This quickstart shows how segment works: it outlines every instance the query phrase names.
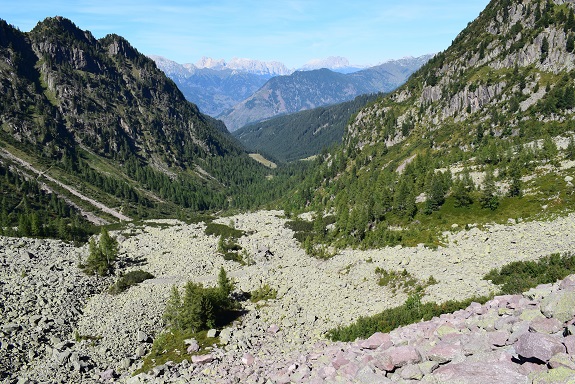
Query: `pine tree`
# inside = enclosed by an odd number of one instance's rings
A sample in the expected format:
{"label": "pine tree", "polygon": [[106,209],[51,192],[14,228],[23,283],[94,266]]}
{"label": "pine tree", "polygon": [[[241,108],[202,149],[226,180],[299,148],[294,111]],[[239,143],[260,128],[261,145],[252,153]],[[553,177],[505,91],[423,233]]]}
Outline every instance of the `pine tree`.
{"label": "pine tree", "polygon": [[482,194],[480,198],[480,203],[482,208],[488,208],[492,210],[497,209],[499,203],[493,170],[490,166],[486,170],[484,179],[483,186]]}
{"label": "pine tree", "polygon": [[575,36],[572,34],[574,33],[570,33],[567,39],[566,44],[566,51],[572,53],[575,49]]}
{"label": "pine tree", "polygon": [[193,332],[200,331],[204,325],[202,311],[202,287],[198,284],[189,281],[185,287],[180,320],[181,322],[181,329],[185,330],[189,330]]}
{"label": "pine tree", "polygon": [[218,288],[223,296],[227,298],[230,295],[234,288],[234,282],[230,279],[229,279],[225,270],[223,267],[221,267],[218,276]]}
{"label": "pine tree", "polygon": [[99,247],[103,256],[107,261],[108,265],[111,266],[116,259],[118,250],[118,244],[115,239],[111,238],[106,228],[102,227],[101,231]]}
{"label": "pine tree", "polygon": [[182,301],[181,296],[178,288],[174,285],[171,290],[170,296],[166,304],[166,307],[163,315],[163,319],[166,324],[176,329],[181,329],[181,323]]}
{"label": "pine tree", "polygon": [[540,62],[543,63],[546,59],[548,55],[549,49],[549,42],[546,36],[545,36],[542,41],[541,48],[541,53]]}
{"label": "pine tree", "polygon": [[575,140],[573,136],[571,136],[569,143],[566,149],[566,158],[569,160],[575,160]]}
{"label": "pine tree", "polygon": [[511,180],[509,189],[508,194],[511,197],[519,197],[522,193],[521,189],[522,185],[521,176],[521,166],[519,160],[515,160],[511,163],[509,172],[510,174]]}
{"label": "pine tree", "polygon": [[473,201],[471,197],[470,191],[468,187],[465,183],[462,177],[460,177],[454,182],[452,190],[452,195],[455,201],[454,204],[455,207],[466,207],[472,204]]}

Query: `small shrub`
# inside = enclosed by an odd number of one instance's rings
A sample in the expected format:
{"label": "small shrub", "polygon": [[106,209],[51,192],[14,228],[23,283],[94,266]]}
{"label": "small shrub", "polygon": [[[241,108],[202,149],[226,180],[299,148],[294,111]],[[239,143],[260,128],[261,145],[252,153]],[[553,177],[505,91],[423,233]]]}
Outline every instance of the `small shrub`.
{"label": "small shrub", "polygon": [[148,272],[141,270],[137,270],[135,271],[131,271],[124,275],[120,277],[118,281],[110,287],[109,292],[112,294],[118,294],[125,291],[130,287],[138,284],[148,279],[154,278],[154,276]]}
{"label": "small shrub", "polygon": [[226,239],[232,238],[233,239],[237,239],[244,236],[245,232],[225,225],[211,222],[206,225],[205,234],[209,236],[213,235],[222,237]]}
{"label": "small shrub", "polygon": [[493,284],[500,285],[501,294],[517,294],[528,290],[541,284],[553,283],[575,272],[575,255],[569,252],[563,255],[556,253],[542,258],[536,261],[518,261],[507,264],[500,269],[493,269],[482,278],[485,280],[491,280]]}
{"label": "small shrub", "polygon": [[277,290],[272,288],[266,283],[258,289],[251,292],[250,299],[252,302],[256,303],[262,300],[266,300],[275,299],[277,298]]}
{"label": "small shrub", "polygon": [[414,277],[405,269],[402,271],[388,271],[379,267],[377,267],[374,272],[379,276],[378,285],[388,287],[392,290],[393,293],[399,290],[409,295],[416,294],[423,294],[428,286],[435,284],[437,284],[437,282],[433,276],[430,276],[427,281],[423,282]]}
{"label": "small shrub", "polygon": [[387,333],[399,327],[422,321],[426,321],[442,314],[449,313],[466,308],[473,302],[486,303],[491,297],[486,296],[480,297],[475,297],[460,301],[455,301],[451,300],[440,304],[434,303],[421,303],[421,296],[414,294],[409,296],[405,303],[400,306],[388,309],[376,315],[367,317],[361,317],[354,323],[348,326],[340,327],[328,331],[327,335],[331,340],[347,342],[354,341],[359,338],[365,339],[377,332]]}

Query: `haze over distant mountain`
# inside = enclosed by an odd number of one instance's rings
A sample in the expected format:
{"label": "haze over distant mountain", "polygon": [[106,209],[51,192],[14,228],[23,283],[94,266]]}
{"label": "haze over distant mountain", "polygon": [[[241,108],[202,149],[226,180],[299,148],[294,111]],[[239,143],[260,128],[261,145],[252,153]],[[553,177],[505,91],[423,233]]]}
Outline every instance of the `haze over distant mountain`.
{"label": "haze over distant mountain", "polygon": [[[211,116],[225,116],[236,108],[242,109],[241,104],[251,97],[273,77],[293,75],[295,71],[276,61],[267,62],[242,58],[234,58],[229,61],[203,57],[195,63],[181,64],[160,56],[151,55],[150,57],[163,72],[175,82],[188,101],[197,104],[201,111]],[[289,113],[350,100],[359,94],[391,91],[404,82],[411,74],[428,60],[433,55],[426,55],[416,58],[410,57],[398,60],[392,60],[371,68],[375,71],[350,64],[348,59],[343,57],[333,57],[313,60],[303,65],[298,71],[310,71],[325,68],[341,74],[350,74],[368,70],[368,72],[356,75],[358,84],[353,86],[358,90],[349,94],[344,92],[340,98],[329,98],[325,101],[310,100],[306,108],[285,110],[280,106],[277,113],[256,113],[254,117],[236,124],[233,117],[227,120],[231,124],[228,128],[232,131],[248,123],[279,114]],[[364,82],[370,83],[365,87]]]}
{"label": "haze over distant mountain", "polygon": [[228,62],[204,57],[195,64],[180,64],[163,57],[150,55],[150,57],[162,71],[174,81],[185,96],[187,100],[197,104],[201,111],[210,115],[215,116],[230,108],[251,95],[273,76],[286,75],[293,72],[278,62],[264,62],[248,59],[235,58]]}
{"label": "haze over distant mountain", "polygon": [[407,58],[399,60],[389,61],[381,65],[348,74],[339,73],[326,69],[321,69],[309,71],[298,71],[288,76],[281,76],[270,79],[262,88],[230,110],[223,113],[217,117],[225,122],[229,130],[233,131],[246,125],[280,115],[292,113],[332,104],[348,101],[362,94],[381,92],[390,92],[405,82],[413,72],[430,59],[433,55],[426,55],[416,58]]}
{"label": "haze over distant mountain", "polygon": [[299,70],[312,70],[325,68],[335,71],[333,72],[348,73],[352,73],[367,68],[368,66],[351,65],[347,58],[338,56],[336,57],[332,56],[324,59],[317,59],[311,60],[302,66]]}

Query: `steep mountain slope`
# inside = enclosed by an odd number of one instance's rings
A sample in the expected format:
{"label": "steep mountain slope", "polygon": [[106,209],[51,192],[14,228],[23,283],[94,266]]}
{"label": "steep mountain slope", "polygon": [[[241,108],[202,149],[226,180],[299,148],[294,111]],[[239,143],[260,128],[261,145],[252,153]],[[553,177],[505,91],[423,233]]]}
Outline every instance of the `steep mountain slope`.
{"label": "steep mountain slope", "polygon": [[412,76],[406,84],[388,96],[362,110],[348,127],[343,147],[318,159],[319,169],[291,200],[289,205],[335,212],[337,217],[333,231],[316,236],[321,241],[338,239],[339,244],[374,246],[386,244],[441,244],[438,231],[451,229],[451,225],[463,226],[492,221],[523,220],[572,210],[574,206],[573,186],[575,147],[573,136],[575,58],[574,49],[575,29],[574,4],[570,2],[493,0],[474,22],[458,35],[451,47],[437,55]]}
{"label": "steep mountain slope", "polygon": [[367,94],[355,98],[354,100],[330,106],[321,107],[292,114],[279,116],[259,123],[248,125],[233,132],[233,136],[252,151],[263,153],[269,158],[273,158],[283,162],[307,158],[318,154],[323,150],[341,143],[345,128],[351,117],[362,107],[382,96],[377,94]]}
{"label": "steep mountain slope", "polygon": [[206,58],[195,64],[180,64],[159,56],[150,56],[159,68],[176,83],[188,101],[195,103],[205,113],[211,116],[216,116],[250,96],[269,80],[272,76],[286,75],[292,72],[279,63],[264,63],[254,60],[234,59],[227,63],[222,60],[216,61]]}
{"label": "steep mountain slope", "polygon": [[[67,19],[56,17],[41,21],[30,33],[23,33],[0,20],[0,144],[3,148],[0,163],[2,170],[11,169],[26,179],[34,178],[32,168],[47,187],[87,208],[96,210],[95,214],[109,220],[116,220],[89,202],[91,198],[131,217],[172,215],[181,208],[200,210],[226,207],[245,200],[240,191],[265,178],[268,171],[249,158],[236,140],[231,137],[221,122],[201,113],[195,105],[187,102],[174,83],[157,68],[153,61],[140,54],[123,38],[113,34],[97,40],[87,31],[82,31]],[[18,213],[29,214],[22,203],[30,192],[16,187],[17,195],[8,199],[4,208],[9,213],[8,224],[16,224]],[[70,194],[73,189],[82,191],[82,199]],[[22,164],[30,164],[31,169],[25,169]]]}
{"label": "steep mountain slope", "polygon": [[280,76],[271,79],[254,94],[231,109],[218,116],[225,122],[229,130],[233,131],[243,126],[275,116],[286,114],[351,100],[355,97],[362,94],[381,92],[389,92],[405,82],[410,75],[432,56],[428,55],[415,59],[405,59],[405,61],[391,61],[382,65],[349,74],[337,73],[327,69],[321,69],[309,71],[298,71],[289,76]]}

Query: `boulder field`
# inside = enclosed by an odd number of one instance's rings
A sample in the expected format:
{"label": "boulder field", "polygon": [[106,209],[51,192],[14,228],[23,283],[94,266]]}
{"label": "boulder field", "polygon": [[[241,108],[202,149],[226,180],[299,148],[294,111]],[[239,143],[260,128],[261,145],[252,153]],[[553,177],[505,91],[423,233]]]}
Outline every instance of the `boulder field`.
{"label": "boulder field", "polygon": [[[573,382],[575,277],[551,285],[538,287],[521,295],[496,297],[484,305],[475,303],[465,310],[350,343],[332,342],[325,338],[325,331],[405,302],[406,293],[379,286],[375,268],[403,271],[422,281],[432,275],[438,283],[428,287],[423,301],[442,301],[488,294],[498,288],[481,278],[491,269],[516,260],[532,260],[557,252],[564,253],[574,249],[575,214],[543,222],[514,222],[480,227],[456,228],[444,234],[445,246],[437,249],[396,247],[365,251],[345,249],[329,260],[313,260],[300,248],[280,211],[257,211],[217,220],[247,232],[238,241],[251,262],[244,266],[217,255],[218,237],[204,235],[205,223],[188,225],[174,220],[151,221],[143,225],[128,224],[125,229],[112,233],[120,242],[117,274],[140,268],[156,276],[116,296],[106,290],[119,276],[104,278],[83,275],[76,265],[89,254],[86,246],[78,247],[52,240],[0,238],[0,381],[8,383],[72,382],[172,383],[252,382],[257,383],[318,382],[539,383],[564,383]],[[202,356],[197,356],[193,342],[183,354],[184,362],[163,364],[148,372],[133,376],[159,333],[163,330],[162,315],[171,287],[190,280],[207,285],[215,285],[219,268],[224,267],[240,292],[250,292],[265,284],[277,290],[277,298],[258,303],[242,302],[245,314],[229,326],[215,331],[221,340]]]}

